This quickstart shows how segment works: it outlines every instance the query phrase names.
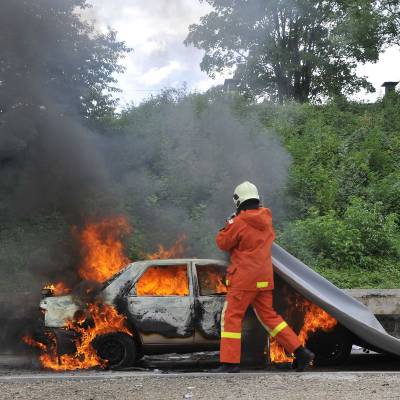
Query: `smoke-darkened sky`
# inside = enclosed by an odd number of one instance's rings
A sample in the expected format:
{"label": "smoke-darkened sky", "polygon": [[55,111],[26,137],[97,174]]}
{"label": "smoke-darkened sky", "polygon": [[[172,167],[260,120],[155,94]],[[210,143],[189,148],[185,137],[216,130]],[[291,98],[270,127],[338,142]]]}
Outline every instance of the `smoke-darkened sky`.
{"label": "smoke-darkened sky", "polygon": [[[187,35],[189,25],[198,22],[200,17],[209,12],[210,8],[207,3],[194,0],[89,0],[94,7],[86,12],[89,18],[96,20],[99,29],[106,30],[108,25],[118,31],[118,37],[135,50],[124,61],[127,68],[125,74],[119,78],[119,84],[123,91],[120,96],[122,104],[131,102],[138,103],[151,94],[157,94],[159,90],[165,87],[181,87],[185,82],[189,89],[203,91],[216,84],[223,82],[223,76],[213,80],[200,70],[199,64],[201,60],[203,52],[192,47],[185,47],[183,41]],[[357,72],[361,75],[366,75],[377,91],[373,94],[360,93],[354,98],[372,101],[384,94],[380,85],[387,80],[400,80],[400,74],[397,67],[400,59],[400,52],[398,47],[394,47],[382,54],[378,63],[360,66]]]}

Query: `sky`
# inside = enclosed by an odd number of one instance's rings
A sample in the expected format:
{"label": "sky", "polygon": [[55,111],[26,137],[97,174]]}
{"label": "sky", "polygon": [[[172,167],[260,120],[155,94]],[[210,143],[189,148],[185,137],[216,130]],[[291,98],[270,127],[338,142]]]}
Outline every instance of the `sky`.
{"label": "sky", "polygon": [[[225,77],[219,76],[214,80],[208,77],[206,73],[202,72],[199,65],[203,55],[203,51],[191,47],[186,47],[183,42],[187,35],[190,24],[199,22],[200,17],[211,10],[207,3],[196,0],[89,0],[93,7],[85,12],[87,18],[95,21],[97,28],[102,31],[106,31],[109,26],[118,32],[118,39],[126,42],[127,46],[134,49],[123,61],[127,71],[122,75],[118,76],[118,84],[122,91],[119,95],[121,106],[132,103],[136,105],[151,95],[159,93],[165,87],[182,88],[185,84],[189,90],[204,91],[212,86],[223,83]],[[395,81],[400,80],[400,74],[398,66],[400,59],[400,51],[398,47],[392,47],[382,53],[378,63],[359,66],[358,75],[366,75],[377,91],[373,94],[360,93],[352,97],[359,100],[372,101],[384,94],[381,84],[385,81]]]}

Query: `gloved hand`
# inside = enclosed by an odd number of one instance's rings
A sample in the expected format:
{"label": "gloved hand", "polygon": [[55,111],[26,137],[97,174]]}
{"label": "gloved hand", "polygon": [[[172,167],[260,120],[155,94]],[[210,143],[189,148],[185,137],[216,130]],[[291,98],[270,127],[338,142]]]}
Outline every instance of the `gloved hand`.
{"label": "gloved hand", "polygon": [[238,214],[234,213],[232,214],[225,220],[225,224],[224,227],[223,227],[219,230],[222,231],[224,229],[231,219],[235,218],[237,215]]}
{"label": "gloved hand", "polygon": [[232,219],[236,217],[238,215],[235,213],[231,214],[225,221],[227,222]]}

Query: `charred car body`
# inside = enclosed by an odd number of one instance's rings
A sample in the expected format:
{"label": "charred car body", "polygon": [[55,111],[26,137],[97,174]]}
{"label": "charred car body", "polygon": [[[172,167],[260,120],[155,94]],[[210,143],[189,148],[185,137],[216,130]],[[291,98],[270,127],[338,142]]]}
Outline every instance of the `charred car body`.
{"label": "charred car body", "polygon": [[[126,323],[133,336],[116,332],[96,338],[93,344],[101,358],[106,359],[111,366],[120,367],[132,364],[146,354],[179,353],[214,350],[218,350],[220,335],[220,315],[225,300],[226,288],[223,282],[227,265],[223,262],[215,260],[183,259],[170,260],[143,261],[130,264],[109,280],[97,292],[94,301],[115,307],[119,313],[126,317]],[[68,329],[68,323],[85,315],[87,302],[79,296],[72,294],[52,297],[51,292],[45,292],[40,304],[43,317],[43,330],[36,338],[45,344],[50,336],[56,341],[58,355],[75,352],[76,332]],[[260,339],[257,346],[250,342],[245,351],[254,353],[257,362],[263,364],[265,359],[266,334],[250,311],[244,324],[244,340],[246,340],[246,332],[250,332]],[[244,354],[245,361],[251,356]]]}

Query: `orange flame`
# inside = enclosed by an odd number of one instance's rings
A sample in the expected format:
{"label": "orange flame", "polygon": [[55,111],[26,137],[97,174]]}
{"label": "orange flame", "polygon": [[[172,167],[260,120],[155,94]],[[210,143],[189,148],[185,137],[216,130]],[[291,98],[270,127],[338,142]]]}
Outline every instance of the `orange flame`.
{"label": "orange flame", "polygon": [[22,339],[25,343],[32,347],[38,348],[39,349],[43,351],[46,351],[46,347],[44,344],[37,341],[32,338],[33,337],[27,336],[23,336]]}
{"label": "orange flame", "polygon": [[179,265],[175,266],[168,266],[168,268],[158,267],[150,267],[141,277],[136,286],[137,295],[142,296],[166,296],[170,295],[181,296],[187,296],[189,292],[187,269],[187,265]]}
{"label": "orange flame", "polygon": [[[325,332],[329,331],[337,325],[337,321],[326,312],[316,305],[306,300],[305,299],[301,307],[306,310],[303,325],[298,335],[301,343],[304,347],[310,335],[318,330],[321,330]],[[293,362],[293,358],[287,355],[283,347],[279,344],[275,338],[270,338],[270,358],[272,363],[288,363]]]}
{"label": "orange flame", "polygon": [[[58,355],[56,342],[54,337],[49,337],[50,344],[46,346],[27,336],[22,339],[30,345],[39,348],[42,352],[39,358],[43,367],[59,371],[85,369],[98,366],[103,368],[107,363],[99,358],[92,344],[93,340],[100,335],[115,332],[121,332],[132,336],[125,323],[127,317],[120,315],[111,305],[89,304],[86,312],[76,313],[74,320],[67,321],[66,329],[77,332],[76,351],[73,355]],[[131,261],[124,255],[121,237],[131,232],[131,228],[125,218],[121,216],[87,224],[83,229],[73,228],[74,235],[78,238],[81,248],[82,262],[79,268],[79,274],[82,279],[99,282],[104,282],[118,272]],[[143,290],[144,294],[153,292],[159,286],[179,295],[187,295],[189,291],[186,266],[177,266],[177,277],[163,269],[163,274],[157,274],[150,269]],[[156,253],[146,255],[146,259],[154,259],[178,257],[183,254],[185,235],[181,237],[169,250],[160,245]],[[60,281],[56,284],[47,285],[44,289],[51,289],[56,296],[71,291]],[[89,314],[91,323],[84,326]]]}
{"label": "orange flame", "polygon": [[[188,278],[186,265],[179,265],[173,266],[169,265],[168,268],[158,267],[150,267],[141,277],[136,286],[137,295],[142,296],[166,296],[171,295],[185,296],[189,294]],[[178,258],[181,257],[184,251],[184,242],[187,237],[183,234],[169,250],[159,244],[157,252],[150,254],[146,254],[145,258],[150,260]]]}
{"label": "orange flame", "polygon": [[213,265],[205,265],[198,269],[197,272],[201,295],[216,294],[227,294],[227,288],[223,281],[223,275],[222,271],[217,269],[217,271]]}
{"label": "orange flame", "polygon": [[55,284],[48,284],[45,286],[43,288],[51,291],[54,296],[55,294],[55,296],[67,294],[71,292],[71,289],[66,286],[63,282],[59,282]]}
{"label": "orange flame", "polygon": [[161,259],[165,259],[178,258],[182,256],[184,252],[184,243],[186,239],[186,235],[181,235],[176,242],[170,249],[166,249],[163,245],[158,245],[158,249],[159,250],[154,253],[150,254],[146,254],[146,259],[152,260]]}
{"label": "orange flame", "polygon": [[93,322],[90,327],[83,327],[78,323],[71,320],[67,323],[67,328],[76,332],[79,336],[75,341],[77,350],[73,355],[67,354],[58,356],[55,342],[53,340],[48,348],[40,343],[43,352],[39,357],[42,367],[58,371],[85,369],[96,367],[106,367],[106,361],[99,358],[92,344],[93,340],[98,336],[114,332],[121,332],[132,336],[132,334],[126,326],[126,317],[118,314],[114,307],[108,305],[92,304],[88,306],[88,311]]}
{"label": "orange flame", "polygon": [[94,281],[102,283],[118,272],[125,266],[131,262],[124,254],[121,236],[131,232],[131,228],[124,216],[119,217],[107,218],[99,222],[89,223],[80,231],[75,227],[73,230],[78,237],[81,247],[81,251],[83,259],[79,269],[79,275],[84,280]]}

